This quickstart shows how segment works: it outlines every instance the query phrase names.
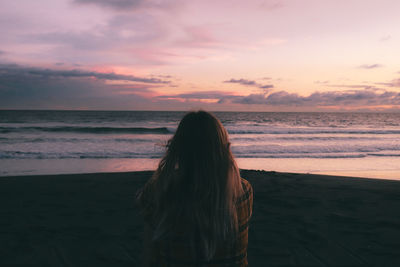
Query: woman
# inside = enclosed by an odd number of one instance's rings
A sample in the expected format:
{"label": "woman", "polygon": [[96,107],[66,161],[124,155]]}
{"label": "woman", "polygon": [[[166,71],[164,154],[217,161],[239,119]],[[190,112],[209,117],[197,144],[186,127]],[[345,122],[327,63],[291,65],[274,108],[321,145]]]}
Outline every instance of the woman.
{"label": "woman", "polygon": [[240,177],[239,171],[231,151],[227,132],[218,119],[205,111],[187,113],[180,123],[175,134],[168,142],[166,153],[160,162],[158,168],[153,176],[138,195],[138,201],[142,208],[142,212],[145,220],[145,249],[146,255],[145,264],[149,266],[247,266],[248,223],[252,212],[253,193],[251,185],[245,180]]}

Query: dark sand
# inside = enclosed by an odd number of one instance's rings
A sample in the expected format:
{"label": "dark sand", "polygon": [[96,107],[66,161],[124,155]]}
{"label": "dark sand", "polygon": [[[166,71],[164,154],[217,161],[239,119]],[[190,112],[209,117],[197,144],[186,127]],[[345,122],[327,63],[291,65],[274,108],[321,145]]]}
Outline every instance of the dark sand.
{"label": "dark sand", "polygon": [[[250,181],[255,191],[254,212],[250,226],[248,255],[250,266],[400,266],[400,181],[332,177],[328,176],[291,174],[270,172],[243,171],[242,176]],[[141,261],[141,249],[142,221],[134,204],[135,191],[141,187],[152,172],[137,172],[135,173],[120,173],[11,177],[0,177],[0,266],[139,266]]]}

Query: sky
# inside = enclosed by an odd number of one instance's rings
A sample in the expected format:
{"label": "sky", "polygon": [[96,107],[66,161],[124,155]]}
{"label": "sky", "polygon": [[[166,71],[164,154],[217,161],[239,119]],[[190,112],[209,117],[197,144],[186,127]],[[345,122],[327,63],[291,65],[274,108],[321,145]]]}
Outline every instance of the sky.
{"label": "sky", "polygon": [[47,0],[0,0],[0,109],[129,110],[177,110],[202,109],[218,111],[400,111],[400,0],[212,0]]}

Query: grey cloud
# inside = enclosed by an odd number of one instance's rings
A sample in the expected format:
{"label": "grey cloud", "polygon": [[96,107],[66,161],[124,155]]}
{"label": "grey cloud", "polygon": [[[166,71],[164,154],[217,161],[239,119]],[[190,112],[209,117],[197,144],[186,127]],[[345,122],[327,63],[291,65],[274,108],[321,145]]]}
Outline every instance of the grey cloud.
{"label": "grey cloud", "polygon": [[171,75],[157,75],[157,77],[163,78],[166,79],[170,79],[174,77]]}
{"label": "grey cloud", "polygon": [[250,95],[237,98],[232,101],[233,103],[246,104],[264,104],[265,95],[263,94],[250,94]]}
{"label": "grey cloud", "polygon": [[327,84],[330,82],[328,80],[322,81],[318,80],[313,82],[316,84]]}
{"label": "grey cloud", "polygon": [[168,0],[110,0],[75,0],[74,2],[78,4],[90,4],[99,6],[105,8],[109,8],[118,11],[125,11],[134,10],[142,8],[156,8],[160,9],[172,7],[176,7],[178,0],[171,1],[173,0],[166,1]]}
{"label": "grey cloud", "polygon": [[232,102],[237,98],[241,98],[241,96],[234,95],[234,94],[230,92],[218,91],[200,91],[196,92],[186,93],[174,95],[164,95],[157,97],[160,99],[167,99],[171,100],[175,99],[198,100],[217,99],[217,104],[222,104]]}
{"label": "grey cloud", "polygon": [[267,96],[264,94],[250,94],[250,95],[239,98],[233,99],[233,103],[243,104],[247,104],[272,105],[272,106],[277,105],[289,105],[302,106],[307,100],[303,97],[300,96],[296,94],[292,94],[284,91],[280,91],[271,94]]}
{"label": "grey cloud", "polygon": [[195,92],[179,94],[175,95],[163,95],[158,97],[161,98],[175,98],[194,99],[216,99],[229,98],[233,98],[237,97],[231,94],[233,93],[218,91],[198,91],[200,92]]}
{"label": "grey cloud", "polygon": [[253,86],[257,86],[257,83],[256,82],[252,80],[242,79],[233,79],[232,77],[232,79],[224,81],[224,83],[236,83],[244,85]]}
{"label": "grey cloud", "polygon": [[168,81],[156,78],[150,78],[138,77],[131,75],[124,75],[112,73],[104,73],[89,71],[75,69],[69,70],[65,70],[47,69],[32,67],[25,67],[17,65],[9,64],[0,64],[0,77],[17,77],[21,78],[30,77],[34,76],[43,78],[48,79],[60,77],[65,78],[94,78],[102,80],[110,80],[129,81],[145,83],[158,84],[165,84],[170,82]]}
{"label": "grey cloud", "polygon": [[380,85],[389,87],[393,87],[395,85],[393,83],[389,82],[378,82],[373,84]]}
{"label": "grey cloud", "polygon": [[400,87],[400,78],[396,79],[395,79],[390,82],[382,82],[376,83],[374,84],[381,85],[389,87]]}
{"label": "grey cloud", "polygon": [[379,64],[365,64],[358,66],[358,68],[365,69],[371,69],[383,67],[383,65]]}
{"label": "grey cloud", "polygon": [[360,89],[378,89],[375,87],[370,85],[358,84],[327,84],[324,86],[330,87],[343,88]]}
{"label": "grey cloud", "polygon": [[242,79],[236,79],[232,78],[229,80],[224,81],[224,83],[234,83],[243,85],[248,86],[252,86],[257,87],[263,89],[270,89],[274,87],[272,84],[268,84],[266,85],[260,84],[253,80]]}
{"label": "grey cloud", "polygon": [[266,89],[270,89],[274,87],[275,86],[268,84],[270,85],[260,85],[259,88]]}
{"label": "grey cloud", "polygon": [[123,10],[129,8],[129,9],[138,7],[144,4],[146,2],[143,0],[75,0],[75,3],[84,4],[94,4],[100,6],[114,9],[119,10]]}

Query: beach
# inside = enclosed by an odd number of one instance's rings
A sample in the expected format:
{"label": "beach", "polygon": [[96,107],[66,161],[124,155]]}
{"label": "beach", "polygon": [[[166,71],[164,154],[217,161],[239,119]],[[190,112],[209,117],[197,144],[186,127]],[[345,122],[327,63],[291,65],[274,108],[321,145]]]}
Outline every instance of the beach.
{"label": "beach", "polygon": [[[400,266],[400,182],[396,181],[303,174],[242,170],[242,176],[251,182],[254,189],[254,211],[249,230],[248,260],[251,266]],[[151,175],[151,171],[137,172],[0,177],[0,266],[140,266],[142,251],[142,231],[143,223],[135,203],[135,193]]]}

